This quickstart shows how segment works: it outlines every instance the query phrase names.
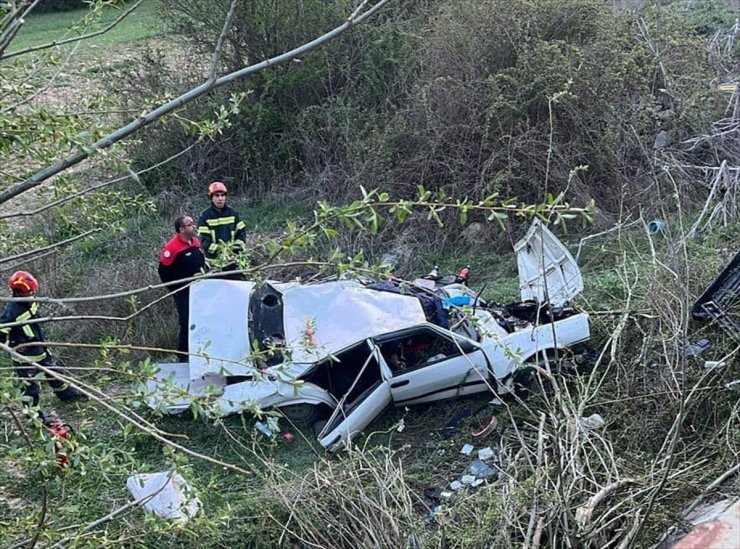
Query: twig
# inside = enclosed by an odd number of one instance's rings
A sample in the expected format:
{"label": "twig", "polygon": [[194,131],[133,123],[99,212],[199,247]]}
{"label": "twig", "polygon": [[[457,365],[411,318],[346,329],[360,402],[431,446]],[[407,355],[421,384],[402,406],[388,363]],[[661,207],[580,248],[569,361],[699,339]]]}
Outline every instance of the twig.
{"label": "twig", "polygon": [[49,251],[84,238],[92,234],[102,231],[102,228],[95,228],[79,235],[67,239],[63,241],[57,242],[44,247],[39,248],[11,256],[0,258],[0,265],[12,261],[26,258],[33,255]]}
{"label": "twig", "polygon": [[575,258],[576,262],[578,262],[583,244],[587,241],[616,231],[620,231],[626,229],[635,225],[642,222],[642,219],[638,219],[628,223],[619,223],[607,230],[594,234],[581,238],[578,246],[577,251]]}
{"label": "twig", "polygon": [[[48,501],[47,478],[43,470],[39,469],[39,473],[42,481],[41,485],[42,499],[42,506],[41,511],[34,535],[29,542],[28,549],[33,549],[36,545],[44,524],[48,507]],[[30,450],[33,451],[33,444],[25,428],[14,411],[10,406],[5,407],[11,415],[15,423],[29,447]]]}
{"label": "twig", "polygon": [[636,483],[636,479],[624,479],[610,484],[603,488],[588,500],[586,504],[578,508],[576,512],[576,522],[581,530],[585,530],[591,520],[595,508],[611,494],[626,485]]}
{"label": "twig", "polygon": [[207,82],[211,83],[215,82],[217,76],[220,59],[225,38],[233,22],[236,10],[239,0],[232,0],[231,4],[215,47],[212,57],[210,72]]}
{"label": "twig", "polygon": [[201,142],[197,140],[186,148],[155,164],[149,167],[136,172],[130,172],[129,174],[89,187],[78,192],[64,197],[38,208],[34,210],[9,213],[0,215],[0,219],[5,219],[17,217],[30,217],[56,206],[63,204],[91,192],[131,178],[135,178],[141,175],[157,168],[171,161],[188,152]]}
{"label": "twig", "polygon": [[107,27],[99,31],[80,36],[58,41],[53,41],[49,43],[37,46],[34,46],[19,50],[14,51],[4,55],[0,56],[0,60],[3,60],[40,50],[59,46],[70,43],[84,40],[103,34],[107,32],[119,24],[122,20],[133,12],[144,0],[138,0],[138,2],[122,14],[113,22]]}
{"label": "twig", "polygon": [[20,29],[29,13],[36,7],[40,0],[34,0],[19,17],[20,10],[8,15],[9,20],[8,25],[11,27],[8,29],[4,28],[2,36],[0,38],[0,53],[4,52],[5,48],[9,45]]}
{"label": "twig", "polygon": [[[532,505],[530,513],[530,519],[523,547],[525,549],[536,549],[539,544],[539,536],[535,532],[535,526],[537,523],[540,534],[542,533],[539,524],[543,519],[538,517],[539,511],[539,489],[535,488]],[[540,413],[540,421],[538,430],[536,472],[541,470],[544,451],[544,426],[546,417],[544,413]],[[534,542],[534,537],[537,537],[537,543]]]}
{"label": "twig", "polygon": [[690,505],[682,512],[683,516],[689,515],[710,491],[722,484],[726,479],[740,471],[740,461],[726,471],[706,487],[698,497],[694,499]]}
{"label": "twig", "polygon": [[71,386],[77,389],[90,399],[96,402],[111,412],[157,440],[170,447],[191,456],[247,476],[251,475],[252,473],[238,466],[195,451],[172,441],[163,436],[161,431],[136,414],[131,410],[127,409],[127,413],[123,412],[97,396],[89,386],[62,374],[55,370],[33,361],[19,354],[7,345],[0,343],[0,349],[8,352],[14,360],[34,367],[43,372],[48,376]]}

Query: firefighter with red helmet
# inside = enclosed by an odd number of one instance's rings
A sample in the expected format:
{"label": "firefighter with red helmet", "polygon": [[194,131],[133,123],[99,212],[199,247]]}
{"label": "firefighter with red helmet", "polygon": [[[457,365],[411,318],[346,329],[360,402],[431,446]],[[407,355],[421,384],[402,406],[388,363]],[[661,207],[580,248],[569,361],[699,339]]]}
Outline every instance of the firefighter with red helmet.
{"label": "firefighter with red helmet", "polygon": [[[16,352],[24,357],[26,361],[14,357],[13,362],[17,375],[23,379],[23,393],[31,402],[33,406],[38,406],[40,395],[40,387],[36,378],[40,371],[31,362],[39,364],[66,376],[70,374],[61,364],[45,347],[43,333],[39,323],[28,323],[38,317],[39,303],[34,301],[14,301],[7,304],[0,318],[0,342],[11,347],[22,345]],[[37,279],[30,273],[25,271],[16,271],[8,281],[13,297],[32,298],[39,287]],[[86,396],[75,388],[50,376],[46,376],[57,397],[64,401]],[[21,323],[13,326],[4,326],[12,323]]]}
{"label": "firefighter with red helmet", "polygon": [[222,266],[223,270],[234,270],[236,266],[233,261],[233,254],[244,251],[246,240],[246,225],[235,210],[226,205],[226,200],[228,192],[225,184],[219,181],[215,181],[208,186],[208,196],[211,202],[210,206],[201,213],[198,224],[198,234],[201,240],[201,246],[210,265],[215,267],[213,259],[224,258],[230,263],[226,266]]}
{"label": "firefighter with red helmet", "polygon": [[[205,271],[205,258],[199,240],[196,236],[196,226],[191,217],[184,215],[176,218],[174,224],[176,234],[166,243],[161,252],[158,270],[161,281],[166,283],[188,278]],[[188,353],[189,288],[188,284],[184,282],[168,286],[168,291],[173,292],[172,296],[175,302],[178,316],[179,332],[177,350],[182,353]]]}

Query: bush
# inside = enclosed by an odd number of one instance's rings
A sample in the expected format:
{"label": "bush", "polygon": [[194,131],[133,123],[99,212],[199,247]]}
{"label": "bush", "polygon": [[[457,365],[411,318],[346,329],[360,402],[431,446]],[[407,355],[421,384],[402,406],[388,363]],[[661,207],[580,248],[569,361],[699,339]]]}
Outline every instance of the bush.
{"label": "bush", "polygon": [[40,0],[39,4],[34,9],[34,13],[43,13],[63,11],[69,11],[81,9],[86,9],[89,3],[84,0]]}

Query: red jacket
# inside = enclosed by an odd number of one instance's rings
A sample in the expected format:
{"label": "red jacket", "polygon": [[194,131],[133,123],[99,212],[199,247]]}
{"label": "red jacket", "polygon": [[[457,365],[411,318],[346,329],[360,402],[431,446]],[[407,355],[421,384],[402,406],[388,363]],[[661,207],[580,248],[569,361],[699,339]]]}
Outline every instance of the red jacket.
{"label": "red jacket", "polygon": [[[197,238],[193,238],[192,244],[188,244],[175,235],[167,243],[161,251],[158,272],[162,282],[168,282],[191,277],[199,273],[204,272],[205,261],[205,257],[200,246],[200,242]],[[169,286],[170,290],[176,288],[176,286]]]}

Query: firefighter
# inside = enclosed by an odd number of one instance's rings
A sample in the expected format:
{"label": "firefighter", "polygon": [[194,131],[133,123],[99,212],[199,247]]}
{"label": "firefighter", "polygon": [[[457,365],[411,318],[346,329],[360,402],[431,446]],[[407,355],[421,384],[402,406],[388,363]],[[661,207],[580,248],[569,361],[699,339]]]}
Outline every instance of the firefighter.
{"label": "firefighter", "polygon": [[[198,234],[201,238],[203,250],[210,266],[215,266],[214,260],[220,257],[227,258],[232,254],[244,251],[246,243],[246,225],[235,210],[226,205],[227,191],[226,185],[218,180],[208,186],[208,196],[212,204],[200,214],[198,226]],[[236,270],[237,266],[233,261],[233,254],[227,266],[221,266],[224,271]],[[244,279],[243,275],[236,275],[227,278]]]}
{"label": "firefighter", "polygon": [[[158,272],[161,280],[165,283],[192,277],[205,271],[205,259],[200,241],[196,236],[196,225],[191,217],[183,215],[176,218],[174,224],[175,234],[166,244],[161,251]],[[188,353],[189,290],[189,283],[181,283],[168,286],[168,291],[175,291],[172,295],[176,305],[179,326],[178,345],[177,350],[182,353]]]}
{"label": "firefighter", "polygon": [[[17,353],[28,359],[66,376],[70,375],[58,359],[49,353],[44,344],[44,337],[39,323],[27,323],[5,328],[2,324],[30,321],[38,317],[39,302],[26,302],[9,302],[0,318],[0,342],[13,347],[23,344],[31,344],[17,349]],[[27,405],[29,398],[33,407],[38,406],[40,396],[40,386],[36,379],[40,372],[34,365],[13,358],[13,365],[19,377],[23,379],[23,395]],[[33,275],[25,271],[17,271],[10,277],[8,284],[14,297],[33,297],[40,285]],[[85,395],[75,388],[44,373],[50,385],[60,400],[69,400],[86,397]]]}

